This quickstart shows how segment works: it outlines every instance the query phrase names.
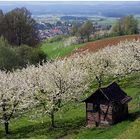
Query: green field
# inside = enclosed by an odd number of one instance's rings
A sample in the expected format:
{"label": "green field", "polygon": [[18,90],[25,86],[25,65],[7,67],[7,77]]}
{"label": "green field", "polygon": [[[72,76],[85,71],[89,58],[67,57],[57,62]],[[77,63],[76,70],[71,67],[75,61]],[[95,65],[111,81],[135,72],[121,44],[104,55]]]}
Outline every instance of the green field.
{"label": "green field", "polygon": [[98,20],[98,24],[105,25],[114,25],[116,23],[117,19],[118,18],[104,18],[103,20],[99,21]]}
{"label": "green field", "polygon": [[44,42],[41,46],[42,50],[47,54],[50,59],[53,59],[59,57],[63,57],[69,54],[75,50],[81,47],[82,46],[83,46],[87,43],[85,43],[74,45],[69,46],[65,47],[64,46],[62,41],[58,41],[56,42],[51,43],[47,42]]}

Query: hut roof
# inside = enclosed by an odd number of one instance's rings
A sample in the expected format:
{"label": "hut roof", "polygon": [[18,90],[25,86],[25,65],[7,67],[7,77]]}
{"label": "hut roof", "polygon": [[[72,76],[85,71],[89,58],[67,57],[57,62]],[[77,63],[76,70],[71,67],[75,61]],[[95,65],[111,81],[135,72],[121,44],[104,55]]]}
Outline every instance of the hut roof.
{"label": "hut roof", "polygon": [[92,95],[87,98],[88,99],[83,100],[83,102],[91,102],[101,100],[98,98],[102,98],[103,95],[105,98],[106,99],[109,101],[114,102],[119,102],[123,104],[124,104],[130,101],[132,98],[125,93],[119,86],[116,82],[114,82],[108,86],[104,88],[101,88],[95,91]]}

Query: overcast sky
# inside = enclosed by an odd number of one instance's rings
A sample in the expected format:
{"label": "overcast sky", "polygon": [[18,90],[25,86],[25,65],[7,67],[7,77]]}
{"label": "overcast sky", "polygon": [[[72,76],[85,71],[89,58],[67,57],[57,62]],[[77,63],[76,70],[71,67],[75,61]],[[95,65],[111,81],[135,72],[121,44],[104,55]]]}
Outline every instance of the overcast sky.
{"label": "overcast sky", "polygon": [[[90,1],[140,1],[140,0],[87,0]],[[87,1],[85,0],[40,0],[43,1]],[[0,2],[3,1],[20,1],[18,2],[23,1],[28,1],[29,3],[29,0],[4,0],[0,0]],[[35,1],[39,2],[39,0],[30,0],[31,1]]]}

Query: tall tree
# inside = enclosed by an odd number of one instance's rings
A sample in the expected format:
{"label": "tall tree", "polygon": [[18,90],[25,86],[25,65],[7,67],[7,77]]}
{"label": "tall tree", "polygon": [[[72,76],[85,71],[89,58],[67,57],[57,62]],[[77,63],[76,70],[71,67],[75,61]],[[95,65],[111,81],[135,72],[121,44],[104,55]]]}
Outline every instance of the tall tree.
{"label": "tall tree", "polygon": [[93,28],[94,30],[93,25],[91,21],[88,21],[84,23],[79,30],[79,34],[82,40],[83,39],[84,40],[86,38],[88,42],[90,40],[90,36],[92,32],[93,34]]}
{"label": "tall tree", "polygon": [[134,34],[138,33],[138,21],[131,15],[124,18],[124,34],[131,34],[129,35]]}
{"label": "tall tree", "polygon": [[138,21],[131,15],[129,16],[124,17],[120,19],[119,19],[113,27],[112,29],[112,33],[116,35],[126,35],[137,34],[138,32]]}
{"label": "tall tree", "polygon": [[91,21],[87,21],[84,25],[84,29],[85,35],[87,39],[88,42],[90,40],[90,36],[93,31],[93,25]]}
{"label": "tall tree", "polygon": [[3,24],[4,24],[3,31],[3,36],[7,39],[9,43],[13,45],[17,45],[20,46],[21,44],[25,44],[31,46],[35,46],[39,41],[38,37],[38,33],[36,29],[36,24],[35,20],[31,17],[31,13],[25,8],[17,8],[9,12],[4,15],[4,19]]}
{"label": "tall tree", "polygon": [[122,35],[123,34],[121,26],[121,20],[118,20],[115,25],[114,25],[112,29],[112,33],[115,35]]}
{"label": "tall tree", "polygon": [[76,23],[74,23],[71,30],[71,34],[74,36],[76,36],[78,32],[78,24]]}

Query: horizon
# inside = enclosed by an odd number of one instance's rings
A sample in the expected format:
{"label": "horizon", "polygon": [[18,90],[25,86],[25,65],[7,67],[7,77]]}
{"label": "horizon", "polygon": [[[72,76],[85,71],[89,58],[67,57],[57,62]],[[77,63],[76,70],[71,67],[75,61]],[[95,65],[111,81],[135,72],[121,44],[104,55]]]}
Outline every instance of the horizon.
{"label": "horizon", "polygon": [[133,15],[140,15],[140,1],[124,1],[126,0],[120,1],[78,1],[55,1],[32,1],[33,0],[28,1],[24,0],[26,1],[0,1],[0,9],[3,10],[4,14],[6,12],[12,11],[10,10],[17,8],[26,7],[30,12],[31,10],[32,15],[45,15],[49,14],[56,15],[70,15],[91,16],[103,16],[107,17],[110,16],[121,17],[123,16],[132,14]]}

